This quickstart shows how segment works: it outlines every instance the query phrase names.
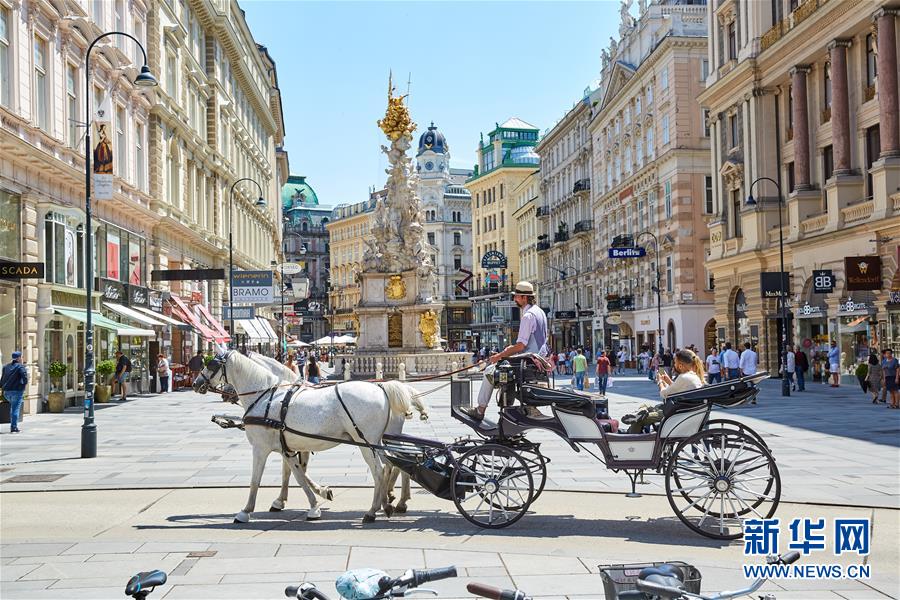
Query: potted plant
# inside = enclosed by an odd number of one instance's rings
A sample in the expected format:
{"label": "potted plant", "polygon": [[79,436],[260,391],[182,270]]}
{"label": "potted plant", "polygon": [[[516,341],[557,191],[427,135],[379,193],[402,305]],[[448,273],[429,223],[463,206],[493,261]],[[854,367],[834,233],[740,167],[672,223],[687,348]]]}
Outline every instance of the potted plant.
{"label": "potted plant", "polygon": [[110,377],[115,371],[115,361],[108,359],[99,362],[96,367],[97,377],[95,388],[95,402],[103,403],[108,402],[111,394]]}
{"label": "potted plant", "polygon": [[48,368],[48,373],[51,383],[51,390],[48,396],[49,411],[55,413],[60,413],[64,410],[66,402],[66,395],[61,383],[68,370],[67,364],[57,361],[52,361]]}
{"label": "potted plant", "polygon": [[868,363],[861,363],[857,365],[855,373],[857,378],[864,393],[867,392],[868,387],[868,383],[866,379],[868,372]]}

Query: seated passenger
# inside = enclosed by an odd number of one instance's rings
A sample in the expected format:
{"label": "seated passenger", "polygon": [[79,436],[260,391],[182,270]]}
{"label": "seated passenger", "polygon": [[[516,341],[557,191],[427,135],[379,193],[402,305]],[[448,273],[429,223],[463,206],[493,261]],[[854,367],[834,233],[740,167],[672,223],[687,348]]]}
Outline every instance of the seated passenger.
{"label": "seated passenger", "polygon": [[703,362],[692,350],[682,349],[677,352],[674,359],[674,369],[676,373],[675,381],[663,370],[657,371],[657,381],[663,400],[671,395],[703,387],[705,376]]}

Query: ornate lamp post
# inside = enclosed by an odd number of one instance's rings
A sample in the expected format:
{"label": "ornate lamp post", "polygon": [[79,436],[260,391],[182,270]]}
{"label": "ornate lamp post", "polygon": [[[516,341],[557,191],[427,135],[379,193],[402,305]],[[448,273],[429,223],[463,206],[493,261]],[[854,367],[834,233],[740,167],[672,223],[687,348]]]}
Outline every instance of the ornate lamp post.
{"label": "ornate lamp post", "polygon": [[87,124],[85,139],[85,229],[84,233],[85,255],[85,301],[86,305],[84,382],[85,388],[84,415],[81,433],[81,458],[96,458],[97,450],[97,429],[95,421],[94,398],[94,359],[92,314],[93,260],[91,186],[91,161],[92,153],[90,129],[92,121],[91,112],[90,56],[94,47],[100,40],[113,35],[121,35],[134,41],[140,49],[143,57],[143,64],[138,75],[133,82],[137,87],[154,87],[159,84],[148,67],[145,49],[135,37],[123,32],[113,31],[102,34],[94,39],[87,50],[85,58],[85,112]]}
{"label": "ornate lamp post", "polygon": [[[781,186],[776,181],[768,177],[759,177],[750,184],[748,191],[748,197],[746,201],[746,206],[755,206],[760,202],[778,202],[780,271],[779,276],[782,328],[782,350],[780,358],[782,367],[782,396],[790,397],[790,383],[787,376],[786,371],[789,334],[788,330],[789,314],[787,305],[788,299],[785,284],[783,232],[782,207],[783,202]],[[762,198],[758,201],[753,197],[752,192],[754,185],[763,180],[771,182],[776,188],[778,192],[778,198],[773,200]],[[740,215],[735,215],[736,219]]]}
{"label": "ornate lamp post", "polygon": [[233,281],[233,204],[235,187],[240,183],[244,181],[249,181],[256,185],[260,193],[260,196],[254,205],[261,208],[266,206],[266,200],[262,197],[263,193],[262,185],[250,178],[241,178],[234,182],[231,187],[229,197],[229,304],[230,326],[231,347],[235,348],[235,343],[234,304]]}

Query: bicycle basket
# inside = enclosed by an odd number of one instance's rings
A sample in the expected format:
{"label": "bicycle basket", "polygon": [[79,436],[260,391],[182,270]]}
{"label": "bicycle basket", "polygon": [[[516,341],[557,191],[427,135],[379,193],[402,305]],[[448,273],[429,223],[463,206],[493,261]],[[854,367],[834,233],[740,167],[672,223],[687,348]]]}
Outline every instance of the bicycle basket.
{"label": "bicycle basket", "polygon": [[656,567],[666,564],[677,566],[683,569],[685,576],[684,585],[687,592],[695,594],[699,594],[701,590],[701,573],[696,568],[681,561],[608,565],[599,565],[600,573],[603,583],[606,600],[619,600],[621,593],[637,591],[636,581],[641,570],[648,567]]}

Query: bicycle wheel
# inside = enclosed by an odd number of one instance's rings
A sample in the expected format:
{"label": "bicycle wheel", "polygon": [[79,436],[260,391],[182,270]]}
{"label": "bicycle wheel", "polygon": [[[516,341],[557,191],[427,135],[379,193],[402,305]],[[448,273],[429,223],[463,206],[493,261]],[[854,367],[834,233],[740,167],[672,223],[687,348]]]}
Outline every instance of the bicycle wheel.
{"label": "bicycle wheel", "polygon": [[534,483],[528,463],[515,451],[497,444],[487,444],[470,449],[460,456],[451,479],[454,503],[462,516],[472,523],[484,528],[495,529],[506,527],[518,521],[527,511],[534,492]]}
{"label": "bicycle wheel", "polygon": [[742,536],[743,519],[748,516],[761,519],[770,517],[775,513],[780,499],[781,485],[778,469],[768,449],[747,433],[727,428],[717,428],[713,430],[704,430],[682,441],[675,450],[666,469],[666,492],[670,505],[678,518],[691,529],[704,536],[719,539],[735,539]]}

